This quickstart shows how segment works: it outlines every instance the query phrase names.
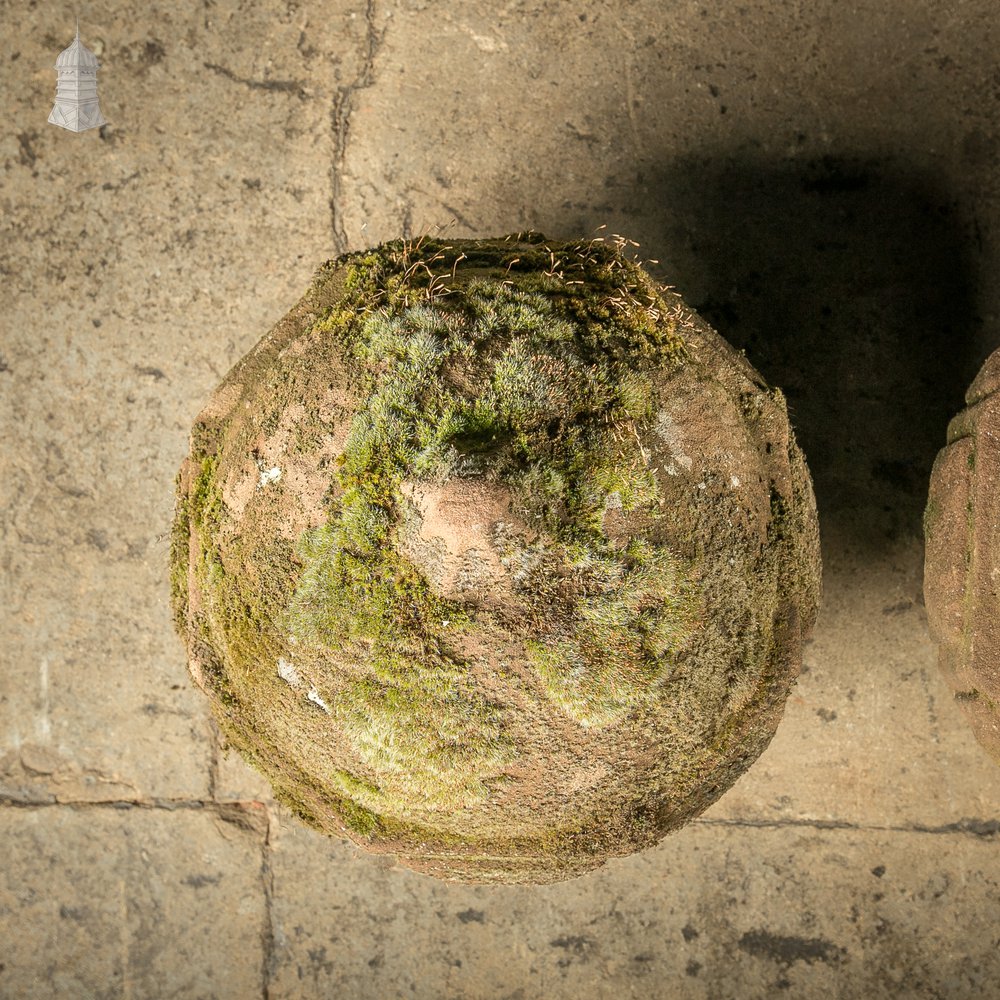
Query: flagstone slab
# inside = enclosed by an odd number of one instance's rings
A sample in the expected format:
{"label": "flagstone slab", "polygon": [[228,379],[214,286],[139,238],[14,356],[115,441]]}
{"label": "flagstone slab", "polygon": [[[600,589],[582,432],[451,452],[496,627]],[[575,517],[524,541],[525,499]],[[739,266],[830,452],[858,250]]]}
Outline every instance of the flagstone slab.
{"label": "flagstone slab", "polygon": [[269,934],[262,876],[263,836],[251,826],[227,821],[208,809],[71,808],[57,806],[36,808],[0,808],[0,840],[4,845],[0,876],[0,997],[45,998],[191,997],[241,1000],[262,995],[265,946]]}

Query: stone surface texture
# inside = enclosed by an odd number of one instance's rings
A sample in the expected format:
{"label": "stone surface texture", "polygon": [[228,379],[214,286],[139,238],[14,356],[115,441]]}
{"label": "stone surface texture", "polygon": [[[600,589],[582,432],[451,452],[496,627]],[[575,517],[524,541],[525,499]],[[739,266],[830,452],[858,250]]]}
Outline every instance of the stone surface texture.
{"label": "stone surface texture", "polygon": [[[932,462],[975,374],[1000,342],[1000,85],[995,68],[1000,35],[994,0],[689,2],[444,4],[413,0],[300,4],[256,0],[176,6],[115,2],[81,11],[81,33],[98,56],[105,128],[76,135],[48,125],[56,57],[75,27],[67,4],[0,2],[0,82],[6,115],[0,157],[0,997],[448,998],[858,998],[992,1000],[1000,974],[996,912],[1000,862],[1000,769],[976,740],[937,665],[922,600],[922,520]],[[193,420],[216,384],[302,293],[319,259],[454,221],[449,235],[480,236],[530,228],[568,239],[620,231],[637,240],[694,307],[783,391],[814,480],[823,529],[824,605],[778,733],[752,770],[704,815],[651,850],[567,883],[536,889],[446,885],[312,832],[272,806],[257,776],[219,746],[171,625],[166,567],[174,480]]]}
{"label": "stone surface texture", "polygon": [[926,542],[924,590],[931,633],[940,646],[940,666],[959,703],[967,714],[978,739],[1000,764],[1000,349],[988,359],[966,395],[967,409],[954,418],[948,428],[948,443],[935,461],[924,523]]}

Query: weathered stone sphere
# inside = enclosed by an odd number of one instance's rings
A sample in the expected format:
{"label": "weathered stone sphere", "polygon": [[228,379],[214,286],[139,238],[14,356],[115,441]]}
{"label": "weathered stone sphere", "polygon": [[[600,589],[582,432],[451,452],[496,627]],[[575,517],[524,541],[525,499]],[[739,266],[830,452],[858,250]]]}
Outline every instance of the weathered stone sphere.
{"label": "weathered stone sphere", "polygon": [[1000,349],[988,359],[966,395],[967,409],[952,420],[947,433],[947,444],[935,460],[924,522],[926,545],[924,590],[930,630],[939,647],[939,664],[982,745],[1000,762]]}
{"label": "weathered stone sphere", "polygon": [[807,469],[790,430],[783,398],[689,309],[623,254],[624,242],[556,243],[530,232],[501,239],[396,241],[324,264],[303,299],[230,373],[196,421],[179,481],[172,554],[174,608],[195,679],[210,697],[226,739],[271,781],[278,797],[307,823],[440,877],[489,882],[546,882],[567,878],[649,845],[703,810],[736,780],[769,743],[800,665],[802,636],[815,619],[820,579],[816,510]]}

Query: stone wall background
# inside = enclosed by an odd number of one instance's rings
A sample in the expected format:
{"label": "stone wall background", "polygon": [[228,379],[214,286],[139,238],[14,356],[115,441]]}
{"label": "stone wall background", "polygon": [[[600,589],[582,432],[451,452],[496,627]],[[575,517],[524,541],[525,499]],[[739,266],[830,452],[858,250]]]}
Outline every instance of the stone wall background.
{"label": "stone wall background", "polygon": [[[77,135],[49,126],[57,53],[73,39],[75,8],[62,2],[0,0],[0,435],[0,997],[710,997],[994,997],[1000,969],[995,913],[1000,899],[1000,770],[975,743],[936,668],[921,599],[921,516],[931,461],[978,365],[999,342],[1000,30],[991,0],[505,2],[204,0],[187,6],[117,2],[81,9],[81,37],[101,58],[98,86],[107,127]],[[773,382],[783,388],[816,481],[824,539],[826,603],[778,736],[751,772],[706,815],[653,850],[572,882],[537,890],[439,884],[313,834],[276,808],[256,776],[222,751],[170,624],[165,566],[173,480],[193,417],[226,370],[298,299],[318,262],[341,251],[442,226],[458,237],[534,228],[558,238],[620,231]]]}

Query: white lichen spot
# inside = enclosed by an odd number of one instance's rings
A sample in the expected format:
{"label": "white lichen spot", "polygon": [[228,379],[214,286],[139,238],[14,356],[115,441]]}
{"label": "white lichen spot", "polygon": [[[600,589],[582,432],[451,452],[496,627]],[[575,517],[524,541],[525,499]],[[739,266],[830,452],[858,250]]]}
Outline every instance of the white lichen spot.
{"label": "white lichen spot", "polygon": [[612,510],[623,511],[623,504],[620,492],[618,491],[612,491],[605,496],[605,510]]}
{"label": "white lichen spot", "polygon": [[[690,470],[693,464],[692,458],[684,452],[682,435],[677,425],[664,409],[658,413],[654,430],[670,451],[672,459],[685,470]],[[677,475],[676,471],[671,474],[668,470],[668,474]]]}
{"label": "white lichen spot", "polygon": [[266,470],[261,470],[258,484],[258,488],[262,488],[271,483],[277,482],[280,479],[282,472],[280,468],[276,466]]}
{"label": "white lichen spot", "polygon": [[732,476],[730,481],[732,487],[737,488],[740,486],[740,479],[736,476]]}
{"label": "white lichen spot", "polygon": [[[287,683],[294,689],[301,689],[304,685],[302,678],[293,664],[283,657],[278,659],[277,668],[279,677]],[[306,695],[309,701],[317,705],[330,715],[330,708],[321,696],[315,686],[311,685]]]}
{"label": "white lichen spot", "polygon": [[330,709],[315,687],[311,687],[307,695],[308,700],[319,706],[322,709],[328,714],[330,714]]}
{"label": "white lichen spot", "polygon": [[301,679],[295,667],[288,661],[280,657],[277,664],[278,676],[292,687],[297,687],[301,685]]}
{"label": "white lichen spot", "polygon": [[487,53],[492,53],[508,50],[508,44],[504,38],[491,35],[485,35],[479,34],[470,28],[462,25],[480,51]]}
{"label": "white lichen spot", "polygon": [[705,481],[697,483],[697,488],[700,490],[704,490],[708,487]]}

